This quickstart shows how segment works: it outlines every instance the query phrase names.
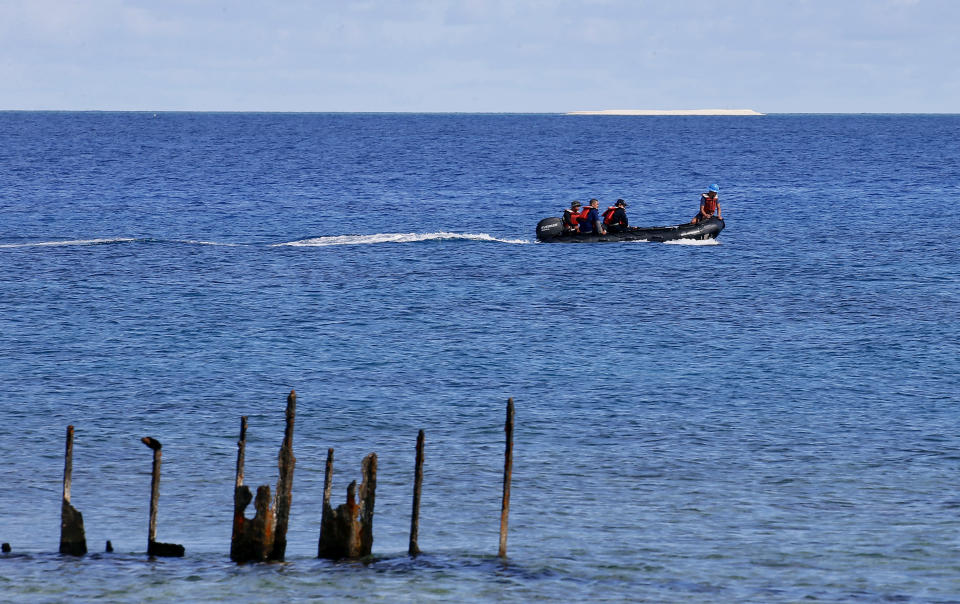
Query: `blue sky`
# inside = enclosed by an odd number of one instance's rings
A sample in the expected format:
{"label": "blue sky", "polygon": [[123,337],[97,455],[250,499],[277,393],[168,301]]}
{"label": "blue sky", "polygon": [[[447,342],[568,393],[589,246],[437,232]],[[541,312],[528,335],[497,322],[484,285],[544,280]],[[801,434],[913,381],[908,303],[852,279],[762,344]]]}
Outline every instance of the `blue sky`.
{"label": "blue sky", "polygon": [[960,112],[960,0],[374,0],[245,2],[188,0],[0,0],[0,109],[545,112],[606,109],[749,108],[764,112]]}

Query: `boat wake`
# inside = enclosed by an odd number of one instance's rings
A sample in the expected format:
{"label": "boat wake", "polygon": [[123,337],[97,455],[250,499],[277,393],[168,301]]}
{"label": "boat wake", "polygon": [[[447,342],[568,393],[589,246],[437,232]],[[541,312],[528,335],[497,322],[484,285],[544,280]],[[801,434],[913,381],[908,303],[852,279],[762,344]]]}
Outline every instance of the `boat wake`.
{"label": "boat wake", "polygon": [[62,240],[58,241],[25,242],[21,243],[0,243],[0,248],[48,247],[71,246],[83,246],[113,244],[133,242],[138,240],[134,238],[99,238],[95,239]]}
{"label": "boat wake", "polygon": [[272,245],[277,246],[310,247],[345,245],[360,245],[390,243],[410,243],[435,240],[461,240],[484,241],[513,244],[526,244],[531,242],[520,239],[500,239],[487,234],[465,234],[446,232],[437,232],[433,233],[383,233],[368,235],[348,235],[317,237]]}
{"label": "boat wake", "polygon": [[86,246],[133,243],[170,243],[190,245],[225,246],[233,247],[242,244],[216,242],[201,240],[166,240],[150,238],[94,238],[88,239],[41,241],[10,243],[0,243],[0,248],[23,248],[46,247]]}
{"label": "boat wake", "polygon": [[679,239],[677,240],[665,241],[664,244],[672,245],[695,246],[713,246],[720,245],[720,242],[716,239],[695,240],[693,239]]}
{"label": "boat wake", "polygon": [[[442,232],[432,233],[384,233],[368,235],[349,235],[314,237],[283,243],[265,244],[269,247],[287,246],[298,247],[315,247],[345,245],[359,245],[389,243],[410,243],[426,241],[461,240],[494,242],[512,244],[527,244],[532,242],[521,239],[501,239],[484,233],[473,234]],[[0,248],[43,248],[73,246],[87,246],[128,243],[164,243],[171,244],[234,247],[256,245],[256,244],[215,242],[207,240],[174,239],[168,240],[149,238],[93,238],[87,239],[17,242],[13,243],[0,243]]]}

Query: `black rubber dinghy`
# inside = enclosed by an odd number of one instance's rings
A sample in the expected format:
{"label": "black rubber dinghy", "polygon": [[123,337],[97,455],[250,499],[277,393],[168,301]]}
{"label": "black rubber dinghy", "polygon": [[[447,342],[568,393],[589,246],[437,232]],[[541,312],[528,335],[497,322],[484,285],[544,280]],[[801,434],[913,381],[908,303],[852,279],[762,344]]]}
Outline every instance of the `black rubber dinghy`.
{"label": "black rubber dinghy", "polygon": [[688,223],[674,226],[654,227],[629,227],[623,231],[605,235],[570,233],[564,233],[561,218],[551,217],[541,220],[538,224],[536,230],[537,239],[542,242],[559,243],[587,243],[633,241],[645,241],[662,242],[682,239],[697,240],[715,239],[724,228],[724,220],[714,217],[695,224]]}

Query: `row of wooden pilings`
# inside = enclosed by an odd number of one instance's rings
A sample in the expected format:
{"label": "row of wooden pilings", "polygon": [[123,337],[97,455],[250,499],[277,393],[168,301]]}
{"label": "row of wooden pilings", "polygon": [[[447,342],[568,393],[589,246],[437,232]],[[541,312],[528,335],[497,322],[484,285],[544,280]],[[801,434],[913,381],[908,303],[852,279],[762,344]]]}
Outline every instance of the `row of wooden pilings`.
{"label": "row of wooden pilings", "polygon": [[[247,417],[242,416],[238,444],[230,557],[235,563],[284,561],[294,473],[293,436],[297,394],[292,390],[287,398],[285,432],[278,459],[279,475],[274,496],[268,484],[257,487],[255,498],[244,481]],[[346,502],[334,508],[331,503],[334,449],[329,448],[326,461],[320,534],[316,556],[329,559],[358,559],[370,556],[373,542],[373,524],[377,471],[377,453],[371,453],[362,460],[362,481],[358,488],[355,480],[347,488]],[[60,553],[79,556],[87,553],[82,514],[71,505],[72,454],[74,429],[72,425],[67,428],[61,519]],[[157,542],[156,538],[162,446],[156,439],[145,437],[141,441],[153,451],[153,458],[147,551],[149,556],[183,556],[186,550],[182,545]],[[512,398],[507,401],[505,429],[506,438],[498,556],[506,558],[513,457],[514,403]],[[418,542],[420,504],[423,476],[425,431],[420,430],[417,437],[412,510],[408,554],[413,557],[421,553]],[[252,500],[254,505],[254,517],[247,518],[245,512]],[[1,551],[11,552],[10,544],[4,543]],[[112,544],[107,540],[106,551],[113,551]]]}

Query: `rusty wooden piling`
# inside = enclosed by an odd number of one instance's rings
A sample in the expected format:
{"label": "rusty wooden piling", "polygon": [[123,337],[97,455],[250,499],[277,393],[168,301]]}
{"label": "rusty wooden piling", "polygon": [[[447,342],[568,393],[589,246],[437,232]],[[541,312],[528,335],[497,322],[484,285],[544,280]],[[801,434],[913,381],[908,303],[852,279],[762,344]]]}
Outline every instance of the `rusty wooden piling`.
{"label": "rusty wooden piling", "polygon": [[285,556],[286,537],[289,521],[289,515],[292,498],[292,488],[296,459],[293,454],[293,435],[296,406],[296,393],[292,389],[288,396],[285,417],[286,424],[284,438],[278,457],[279,474],[276,491],[275,514],[276,518],[273,547],[269,559],[275,561],[283,561]]}
{"label": "rusty wooden piling", "polygon": [[274,516],[271,507],[270,487],[265,485],[258,487],[254,504],[255,514],[252,519],[245,518],[245,510],[254,498],[249,487],[244,484],[244,474],[246,435],[248,425],[247,416],[242,416],[240,434],[237,444],[238,448],[234,496],[234,512],[230,554],[231,560],[238,563],[249,562],[260,562],[268,560],[273,548],[273,536]]}
{"label": "rusty wooden piling", "polygon": [[372,553],[373,537],[373,524],[377,471],[377,453],[370,453],[363,459],[362,466],[363,481],[360,487],[360,516],[359,520],[360,530],[360,557],[368,556]]}
{"label": "rusty wooden piling", "polygon": [[72,469],[72,455],[74,436],[74,425],[68,425],[66,433],[66,444],[61,514],[61,531],[59,551],[62,554],[81,556],[87,553],[82,514],[71,505]]}
{"label": "rusty wooden piling", "polygon": [[347,501],[334,509],[330,502],[332,479],[333,449],[329,449],[325,480],[323,508],[321,520],[321,531],[318,543],[318,557],[330,559],[355,559],[369,556],[372,550],[377,464],[377,457],[374,452],[364,458],[362,464],[363,481],[358,491],[356,481],[351,482],[347,490]]}
{"label": "rusty wooden piling", "polygon": [[[328,452],[325,466],[324,485],[321,515],[321,531],[318,543],[318,557],[334,558],[338,557],[329,553],[333,550],[331,545],[334,540],[329,535],[337,529],[332,517],[333,511],[331,504],[334,452],[334,448],[328,448]],[[326,538],[323,533],[327,533]]]}
{"label": "rusty wooden piling", "polygon": [[244,516],[244,510],[252,499],[252,494],[244,485],[245,448],[248,420],[247,416],[241,416],[241,423],[240,433],[237,445],[238,449],[236,467],[234,495],[234,506],[230,556],[232,560],[239,561],[240,548],[246,520]]}
{"label": "rusty wooden piling", "polygon": [[183,545],[156,542],[156,535],[158,508],[160,474],[162,459],[162,446],[160,442],[150,437],[144,437],[140,440],[153,451],[153,457],[148,536],[148,546],[147,553],[151,556],[182,557],[185,552]]}
{"label": "rusty wooden piling", "polygon": [[241,428],[238,450],[234,497],[234,516],[230,555],[232,560],[239,563],[248,562],[283,561],[285,556],[286,540],[292,496],[292,484],[296,460],[293,454],[293,435],[296,405],[296,393],[292,390],[287,397],[285,434],[278,458],[279,472],[275,500],[271,501],[269,486],[264,485],[257,488],[257,494],[254,502],[255,516],[249,520],[243,513],[253,498],[250,488],[244,485],[244,470],[247,418],[241,417]]}
{"label": "rusty wooden piling", "polygon": [[409,556],[418,556],[421,552],[418,546],[419,520],[420,505],[423,475],[424,441],[425,437],[424,432],[421,428],[418,433],[416,448],[415,475],[413,497],[411,520],[410,537],[408,551]]}
{"label": "rusty wooden piling", "polygon": [[501,513],[500,536],[498,557],[505,558],[507,554],[507,539],[508,523],[510,500],[510,491],[512,476],[513,454],[513,440],[514,418],[515,412],[513,398],[508,398],[505,427],[506,437],[504,471],[502,504]]}

